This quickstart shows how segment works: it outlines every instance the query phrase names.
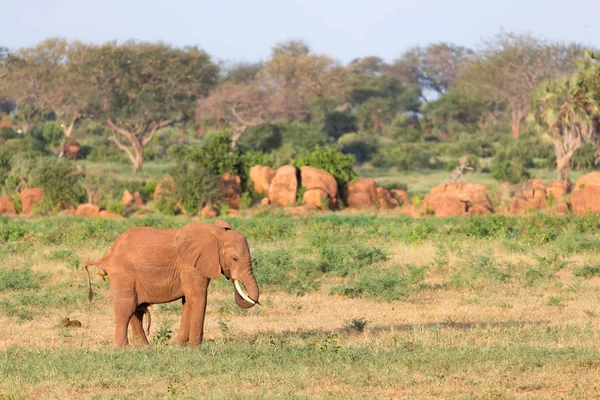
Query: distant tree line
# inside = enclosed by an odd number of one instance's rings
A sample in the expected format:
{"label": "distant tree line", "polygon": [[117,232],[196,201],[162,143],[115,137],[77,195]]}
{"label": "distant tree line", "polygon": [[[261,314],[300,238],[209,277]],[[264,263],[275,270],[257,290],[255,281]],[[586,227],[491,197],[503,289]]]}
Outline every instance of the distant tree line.
{"label": "distant tree line", "polygon": [[[228,132],[233,147],[267,153],[272,163],[288,161],[299,152],[329,145],[373,166],[403,168],[433,168],[460,156],[494,157],[497,179],[517,180],[525,176],[529,161],[522,157],[505,136],[531,143],[543,154],[550,148],[560,179],[567,179],[577,150],[599,143],[600,93],[600,68],[594,53],[575,43],[554,43],[526,34],[500,32],[475,50],[444,42],[411,48],[390,64],[375,56],[358,58],[345,65],[325,54],[316,54],[303,41],[289,41],[275,45],[268,60],[256,63],[219,64],[197,46],[179,48],[163,43],[113,42],[97,45],[51,38],[33,47],[12,50],[0,48],[0,114],[23,134],[35,130],[40,123],[51,121],[62,130],[58,133],[49,128],[47,142],[57,142],[85,126],[88,133],[99,132],[133,164],[136,172],[151,155],[147,148],[178,131],[169,154],[182,153],[181,147],[212,131]],[[97,144],[96,158],[113,151]],[[452,160],[445,167],[452,168]]]}

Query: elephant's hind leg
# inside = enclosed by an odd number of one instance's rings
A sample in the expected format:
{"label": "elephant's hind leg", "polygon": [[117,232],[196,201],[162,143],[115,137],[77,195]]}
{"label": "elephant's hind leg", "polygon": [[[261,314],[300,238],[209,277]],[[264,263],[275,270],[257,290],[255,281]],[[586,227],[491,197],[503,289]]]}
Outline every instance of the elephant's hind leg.
{"label": "elephant's hind leg", "polygon": [[150,344],[143,329],[143,317],[145,313],[145,307],[137,307],[130,321],[130,325],[132,329],[134,335],[138,336],[144,346]]}
{"label": "elephant's hind leg", "polygon": [[115,333],[114,345],[118,347],[123,347],[128,345],[128,336],[127,334],[129,323],[136,310],[136,304],[135,299],[130,297],[118,298],[118,297],[114,299],[114,308],[116,328]]}

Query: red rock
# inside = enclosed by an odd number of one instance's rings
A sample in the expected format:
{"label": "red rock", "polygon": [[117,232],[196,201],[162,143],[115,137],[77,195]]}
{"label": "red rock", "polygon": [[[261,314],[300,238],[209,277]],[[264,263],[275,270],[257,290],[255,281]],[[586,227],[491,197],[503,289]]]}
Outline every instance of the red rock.
{"label": "red rock", "polygon": [[103,210],[99,212],[99,217],[109,219],[123,219],[123,216],[119,214],[107,211],[108,210]]}
{"label": "red rock", "polygon": [[377,187],[376,190],[379,204],[379,208],[382,210],[395,208],[399,206],[399,201],[392,196],[389,191],[381,187]]}
{"label": "red rock", "polygon": [[375,207],[377,203],[377,191],[375,181],[372,179],[364,178],[360,178],[347,185],[344,201],[349,208],[360,209]]}
{"label": "red rock", "polygon": [[167,197],[173,194],[175,190],[175,184],[173,178],[169,176],[166,176],[160,181],[155,190],[153,194],[153,199],[156,200],[163,197]]}
{"label": "red rock", "polygon": [[261,199],[261,205],[264,206],[268,206],[270,205],[270,201],[269,198],[265,197],[266,198]]}
{"label": "red rock", "polygon": [[333,209],[337,208],[338,189],[336,180],[332,175],[325,170],[308,166],[303,166],[301,169],[301,185],[307,190],[321,189],[328,197],[330,208]]}
{"label": "red rock", "polygon": [[218,185],[220,189],[221,193],[224,197],[226,202],[229,204],[230,208],[238,210],[240,206],[241,195],[242,191],[241,184],[241,178],[234,174],[228,173],[224,173],[218,180]]}
{"label": "red rock", "polygon": [[571,204],[573,212],[578,215],[584,215],[589,212],[596,213],[600,213],[600,172],[593,172],[582,176],[576,181],[571,196]]}
{"label": "red rock", "polygon": [[327,193],[321,189],[317,188],[318,189],[312,189],[308,190],[304,193],[302,201],[304,205],[313,205],[319,209],[326,208],[327,201],[329,197]]}
{"label": "red rock", "polygon": [[420,205],[421,212],[427,215],[431,213],[439,217],[462,216],[474,214],[492,214],[493,208],[488,196],[487,188],[483,185],[470,183],[457,182],[452,184],[443,185],[433,188],[429,194],[424,198]]}
{"label": "red rock", "polygon": [[125,190],[122,197],[121,202],[122,205],[130,207],[139,208],[144,206],[144,203],[139,192],[137,192],[137,191],[133,194],[127,190]]}
{"label": "red rock", "polygon": [[80,205],[79,205],[76,211],[76,215],[79,216],[83,216],[96,217],[100,216],[100,209],[97,205],[91,204],[82,204]]}
{"label": "red rock", "polygon": [[292,205],[296,203],[296,194],[298,186],[298,183],[296,175],[296,168],[291,165],[287,165],[278,168],[270,186],[269,195],[270,204],[276,206],[283,206],[283,207]]}
{"label": "red rock", "polygon": [[249,173],[251,181],[252,180],[255,191],[260,194],[266,194],[268,195],[271,183],[274,177],[276,172],[271,167],[265,166],[257,165],[250,168]]}
{"label": "red rock", "polygon": [[0,197],[0,215],[11,215],[15,214],[15,211],[13,202],[12,198],[8,197]]}
{"label": "red rock", "polygon": [[32,213],[34,206],[38,204],[42,201],[44,196],[40,188],[33,188],[24,190],[20,193],[21,204],[22,206],[21,214],[25,215],[29,215]]}
{"label": "red rock", "polygon": [[397,189],[393,189],[389,191],[391,195],[398,200],[400,206],[405,205],[411,204],[410,198],[409,197],[406,191]]}
{"label": "red rock", "polygon": [[418,207],[412,204],[406,204],[408,205],[404,205],[400,210],[401,215],[402,214],[409,215],[415,218],[419,218],[421,214],[420,211]]}
{"label": "red rock", "polygon": [[200,216],[204,218],[214,218],[218,216],[218,212],[210,205],[208,204],[204,206],[200,213]]}
{"label": "red rock", "polygon": [[522,182],[518,185],[514,196],[509,203],[509,211],[511,215],[521,215],[528,212],[548,208],[548,203],[546,197],[546,187],[544,183],[541,179],[534,179]]}

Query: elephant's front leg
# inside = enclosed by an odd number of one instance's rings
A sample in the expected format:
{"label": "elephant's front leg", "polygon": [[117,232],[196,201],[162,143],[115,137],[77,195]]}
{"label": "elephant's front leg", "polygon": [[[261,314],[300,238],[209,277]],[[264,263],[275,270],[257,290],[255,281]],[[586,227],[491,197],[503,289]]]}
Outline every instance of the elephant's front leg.
{"label": "elephant's front leg", "polygon": [[184,346],[189,339],[190,329],[190,305],[186,300],[184,296],[182,299],[182,317],[177,337],[177,345]]}
{"label": "elephant's front leg", "polygon": [[203,338],[203,329],[206,309],[207,301],[207,290],[210,279],[202,276],[198,281],[191,295],[186,294],[186,303],[189,303],[189,346],[194,347],[202,342]]}

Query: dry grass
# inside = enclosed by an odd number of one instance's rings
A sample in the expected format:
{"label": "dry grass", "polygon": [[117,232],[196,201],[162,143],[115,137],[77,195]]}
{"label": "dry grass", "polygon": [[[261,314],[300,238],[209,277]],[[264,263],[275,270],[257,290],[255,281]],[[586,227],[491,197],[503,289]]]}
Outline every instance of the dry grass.
{"label": "dry grass", "polygon": [[[108,243],[87,240],[74,251],[71,244],[31,244],[30,250],[0,253],[1,269],[29,269],[44,276],[36,293],[63,293],[67,300],[43,305],[43,311],[25,318],[0,312],[0,397],[17,398],[487,398],[515,398],[598,397],[600,377],[600,307],[600,277],[582,278],[572,273],[583,265],[600,265],[600,255],[593,251],[567,252],[552,244],[511,251],[515,244],[504,245],[498,240],[477,239],[444,241],[425,240],[415,244],[391,239],[369,243],[383,250],[388,258],[367,267],[403,276],[414,266],[425,268],[423,279],[413,283],[406,296],[398,300],[377,299],[371,296],[349,297],[331,293],[335,286],[357,276],[325,274],[317,280],[322,284],[301,297],[267,285],[261,285],[261,306],[244,312],[234,305],[231,284],[224,280],[211,283],[205,330],[205,342],[198,350],[178,349],[165,331],[174,339],[179,324],[179,304],[152,306],[153,325],[150,348],[112,349],[113,323],[110,288],[97,275],[92,275],[95,298],[91,306],[87,304],[85,274],[74,266],[74,256],[80,261],[102,255]],[[287,250],[296,256],[316,260],[318,241],[308,234],[284,241],[252,241],[253,253],[269,254]],[[0,290],[0,302],[26,294],[27,290]],[[68,329],[57,326],[65,316],[80,321],[84,327]],[[360,320],[367,321],[363,331],[351,328]],[[358,233],[351,240],[361,241]]]}

